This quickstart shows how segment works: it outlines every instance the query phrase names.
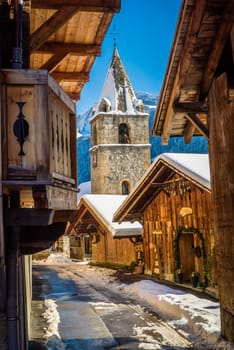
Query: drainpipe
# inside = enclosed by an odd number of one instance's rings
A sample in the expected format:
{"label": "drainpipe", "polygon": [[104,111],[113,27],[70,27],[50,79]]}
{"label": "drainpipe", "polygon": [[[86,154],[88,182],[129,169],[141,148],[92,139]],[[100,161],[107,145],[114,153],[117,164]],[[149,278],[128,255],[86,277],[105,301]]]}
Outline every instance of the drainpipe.
{"label": "drainpipe", "polygon": [[15,69],[22,69],[22,65],[23,63],[22,58],[23,54],[22,45],[22,41],[23,15],[22,17],[23,9],[23,0],[15,0],[14,5],[14,10],[15,30],[15,45],[12,49],[12,68]]}
{"label": "drainpipe", "polygon": [[8,341],[8,350],[19,350],[19,345],[18,322],[19,317],[18,302],[18,255],[19,249],[20,227],[9,227],[7,234],[7,319]]}

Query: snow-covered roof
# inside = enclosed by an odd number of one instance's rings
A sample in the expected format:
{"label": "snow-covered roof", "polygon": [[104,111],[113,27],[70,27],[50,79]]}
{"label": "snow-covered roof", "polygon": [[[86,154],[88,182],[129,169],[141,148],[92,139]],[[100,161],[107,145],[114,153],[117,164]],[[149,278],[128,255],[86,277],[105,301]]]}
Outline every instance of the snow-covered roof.
{"label": "snow-covered roof", "polygon": [[165,161],[172,166],[174,166],[177,170],[182,172],[183,174],[188,176],[199,184],[204,186],[209,189],[211,188],[210,181],[210,174],[209,161],[208,154],[199,154],[177,153],[164,153],[156,158],[155,163],[160,159]]}
{"label": "snow-covered roof", "polygon": [[99,194],[88,194],[82,196],[82,200],[97,213],[98,216],[112,234],[114,238],[127,237],[134,237],[142,235],[142,225],[138,222],[132,223],[128,221],[125,221],[120,224],[116,223],[112,221],[113,214],[126,198],[128,196],[123,195]]}
{"label": "snow-covered roof", "polygon": [[115,46],[113,53],[112,59],[110,64],[102,90],[100,98],[98,103],[94,110],[95,115],[100,112],[109,113],[117,113],[132,114],[145,114],[142,100],[137,99],[134,91],[127,74],[125,69],[120,58],[117,48]]}
{"label": "snow-covered roof", "polygon": [[137,182],[132,191],[127,197],[125,201],[121,204],[114,214],[113,219],[115,221],[121,222],[123,220],[130,220],[134,213],[134,217],[140,216],[151,199],[155,197],[160,189],[159,186],[157,192],[154,187],[151,186],[153,182],[159,181],[160,183],[168,179],[168,170],[165,174],[162,169],[171,169],[170,173],[173,172],[177,173],[186,178],[201,188],[208,191],[211,191],[210,178],[209,161],[208,154],[175,153],[165,153],[158,156],[150,166],[140,180]]}

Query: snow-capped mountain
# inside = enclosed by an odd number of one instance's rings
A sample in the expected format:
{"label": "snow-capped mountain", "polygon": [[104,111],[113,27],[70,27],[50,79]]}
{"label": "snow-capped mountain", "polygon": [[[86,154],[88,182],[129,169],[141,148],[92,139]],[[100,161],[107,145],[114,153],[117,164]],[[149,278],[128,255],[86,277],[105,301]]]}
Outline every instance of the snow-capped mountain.
{"label": "snow-capped mountain", "polygon": [[[137,92],[136,95],[137,99],[141,99],[143,102],[146,109],[152,109],[153,107],[154,111],[158,102],[158,96],[155,94],[150,93],[146,92]],[[147,111],[148,113],[148,110]]]}
{"label": "snow-capped mountain", "polygon": [[142,100],[145,108],[145,110],[148,114],[149,112],[149,131],[151,131],[153,123],[155,111],[157,106],[158,100],[158,96],[147,92],[140,92],[136,93],[137,98]]}
{"label": "snow-capped mountain", "polygon": [[90,135],[90,125],[89,121],[92,115],[92,108],[89,109],[89,110],[82,114],[78,114],[76,119],[77,129],[77,134],[81,135],[79,136],[86,135]]}

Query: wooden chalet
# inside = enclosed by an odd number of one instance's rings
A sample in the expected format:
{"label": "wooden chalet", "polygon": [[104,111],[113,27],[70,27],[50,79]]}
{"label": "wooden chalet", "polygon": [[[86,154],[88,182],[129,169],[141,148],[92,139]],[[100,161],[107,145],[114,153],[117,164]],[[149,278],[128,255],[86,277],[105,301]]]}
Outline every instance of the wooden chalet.
{"label": "wooden chalet", "polygon": [[93,262],[114,265],[124,265],[129,266],[133,263],[136,263],[138,259],[138,252],[142,250],[142,226],[138,223],[132,223],[124,221],[120,224],[112,222],[112,217],[114,212],[127,196],[123,195],[103,195],[91,194],[89,195],[83,195],[80,200],[77,208],[78,212],[78,216],[74,226],[74,230],[72,234],[79,237],[90,235],[91,239],[91,258]]}
{"label": "wooden chalet", "polygon": [[0,279],[1,283],[0,296],[0,349],[27,350],[29,346],[31,281],[30,254],[37,252],[49,247],[62,235],[69,232],[69,227],[77,218],[76,204],[77,198],[76,149],[76,114],[75,101],[79,99],[83,86],[89,78],[89,74],[96,57],[101,54],[101,45],[114,14],[120,10],[120,0],[67,0],[63,1],[19,0],[14,1],[2,0],[0,4],[0,116],[1,123],[0,150],[1,169],[0,174]]}
{"label": "wooden chalet", "polygon": [[234,232],[234,205],[233,192],[234,170],[234,140],[233,136],[234,102],[234,0],[184,0],[181,9],[166,73],[155,116],[152,134],[161,136],[163,144],[167,144],[170,137],[177,136],[184,136],[185,142],[189,143],[193,136],[202,135],[209,140],[209,152],[211,179],[214,231],[218,281],[221,310],[221,333],[224,338],[234,342],[234,246],[233,242]]}
{"label": "wooden chalet", "polygon": [[205,287],[210,286],[216,286],[214,247],[210,185],[209,160],[207,154],[197,154],[165,153],[157,158],[128,197],[118,209],[114,215],[114,220],[120,221],[127,220],[131,221],[137,220],[143,223],[144,267],[144,273],[155,275],[161,279],[198,285]]}

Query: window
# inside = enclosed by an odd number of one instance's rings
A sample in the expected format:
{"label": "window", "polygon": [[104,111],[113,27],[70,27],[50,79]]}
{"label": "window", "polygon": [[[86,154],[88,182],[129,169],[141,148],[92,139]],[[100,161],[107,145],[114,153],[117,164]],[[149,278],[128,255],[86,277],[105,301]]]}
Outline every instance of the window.
{"label": "window", "polygon": [[129,185],[127,181],[124,181],[122,184],[122,194],[125,195],[129,194]]}
{"label": "window", "polygon": [[130,142],[128,126],[124,123],[121,123],[119,126],[119,143],[122,144],[129,144]]}

